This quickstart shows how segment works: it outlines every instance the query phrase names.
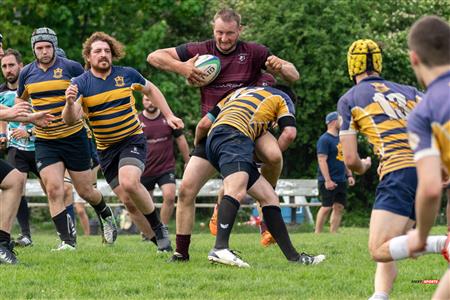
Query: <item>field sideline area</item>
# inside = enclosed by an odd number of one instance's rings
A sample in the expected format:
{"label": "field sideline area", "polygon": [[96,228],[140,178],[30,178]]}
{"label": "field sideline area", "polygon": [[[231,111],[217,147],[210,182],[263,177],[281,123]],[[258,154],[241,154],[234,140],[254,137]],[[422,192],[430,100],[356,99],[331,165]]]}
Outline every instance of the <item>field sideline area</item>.
{"label": "field sideline area", "polygon": [[[375,264],[370,260],[367,249],[368,228],[342,228],[339,235],[323,234],[319,236],[309,233],[295,233],[297,228],[291,228],[291,236],[298,249],[311,253],[324,253],[328,260],[317,266],[294,265],[287,262],[278,247],[262,248],[259,244],[259,234],[240,229],[231,238],[231,247],[242,252],[243,257],[252,267],[248,269],[238,269],[233,267],[209,264],[206,257],[213,243],[213,238],[205,229],[192,236],[191,259],[189,263],[170,264],[166,262],[168,255],[156,254],[156,248],[153,244],[141,242],[139,236],[119,236],[116,245],[109,247],[100,245],[100,236],[80,237],[76,252],[49,252],[58,242],[57,236],[49,231],[34,235],[34,247],[18,249],[20,264],[15,266],[0,266],[1,285],[0,299],[29,298],[64,299],[68,298],[99,299],[137,298],[144,299],[348,299],[367,299],[372,293]],[[445,260],[439,255],[429,255],[416,261],[406,260],[399,263],[399,274],[390,299],[430,299],[437,285],[419,284],[414,281],[440,278],[447,266]],[[437,235],[445,232],[445,227],[438,227],[433,230]]]}

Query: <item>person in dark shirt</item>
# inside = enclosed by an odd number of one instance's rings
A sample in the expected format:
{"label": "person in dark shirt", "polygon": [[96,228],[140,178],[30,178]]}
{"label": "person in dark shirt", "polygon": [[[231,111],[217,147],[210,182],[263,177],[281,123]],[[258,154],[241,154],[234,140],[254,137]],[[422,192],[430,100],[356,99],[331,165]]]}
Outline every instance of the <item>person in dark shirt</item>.
{"label": "person in dark shirt", "polygon": [[[212,54],[218,57],[221,63],[221,72],[213,82],[200,88],[201,92],[201,106],[202,116],[204,115],[231,92],[239,88],[257,85],[258,81],[265,71],[274,75],[278,75],[288,82],[293,82],[299,79],[299,74],[294,65],[271,54],[268,48],[262,45],[243,41],[239,39],[242,28],[240,15],[233,10],[225,8],[216,13],[213,22],[213,28],[214,38],[206,41],[183,44],[177,47],[156,50],[148,55],[147,61],[155,67],[167,71],[174,72],[183,76],[193,85],[198,85],[202,79],[203,72],[195,67],[195,62],[199,55]],[[180,188],[176,214],[177,228],[176,242],[177,247],[172,260],[189,260],[189,246],[194,221],[195,203],[195,198],[201,188],[211,176],[215,174],[214,167],[206,160],[205,144],[207,139],[202,139],[195,147],[188,165],[185,170]],[[256,152],[263,163],[262,175],[275,187],[282,168],[282,155],[275,139],[270,133],[266,133],[256,141]]]}
{"label": "person in dark shirt", "polygon": [[163,202],[160,214],[162,223],[167,225],[172,215],[174,209],[176,188],[175,181],[175,159],[173,145],[175,141],[186,165],[189,160],[189,148],[185,137],[181,129],[174,129],[168,125],[166,118],[162,115],[160,110],[154,105],[148,97],[144,95],[143,100],[144,109],[139,115],[139,119],[143,128],[144,134],[147,139],[148,150],[146,160],[145,169],[141,177],[141,182],[151,194],[156,184],[160,187],[163,197]]}
{"label": "person in dark shirt", "polygon": [[346,205],[346,200],[347,180],[350,187],[353,186],[355,181],[350,170],[345,167],[341,144],[339,142],[339,121],[337,112],[332,112],[326,115],[325,122],[327,126],[327,130],[319,139],[317,143],[317,154],[319,167],[318,172],[319,195],[321,199],[322,205],[317,214],[315,233],[321,233],[326,219],[331,211],[330,228],[330,233],[336,233],[339,227],[344,209]]}

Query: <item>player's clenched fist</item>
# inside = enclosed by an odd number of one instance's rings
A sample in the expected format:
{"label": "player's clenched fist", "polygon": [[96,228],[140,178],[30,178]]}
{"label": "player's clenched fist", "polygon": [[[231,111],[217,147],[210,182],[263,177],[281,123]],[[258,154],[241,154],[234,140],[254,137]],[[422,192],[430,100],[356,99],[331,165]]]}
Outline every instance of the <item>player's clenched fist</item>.
{"label": "player's clenched fist", "polygon": [[268,57],[265,64],[268,70],[270,70],[276,72],[280,72],[282,68],[283,62],[283,60],[274,55],[272,55]]}
{"label": "player's clenched fist", "polygon": [[65,94],[66,98],[66,100],[69,104],[73,104],[76,100],[76,99],[78,92],[78,87],[77,85],[73,85],[71,84],[66,90]]}

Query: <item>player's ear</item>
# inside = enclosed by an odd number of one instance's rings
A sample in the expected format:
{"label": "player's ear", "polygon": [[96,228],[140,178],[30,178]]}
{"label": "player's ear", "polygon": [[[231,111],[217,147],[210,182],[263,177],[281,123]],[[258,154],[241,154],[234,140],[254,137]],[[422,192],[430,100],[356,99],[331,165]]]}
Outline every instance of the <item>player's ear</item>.
{"label": "player's ear", "polygon": [[420,59],[417,54],[417,53],[411,50],[409,52],[409,58],[412,66],[416,66],[420,64],[421,63]]}

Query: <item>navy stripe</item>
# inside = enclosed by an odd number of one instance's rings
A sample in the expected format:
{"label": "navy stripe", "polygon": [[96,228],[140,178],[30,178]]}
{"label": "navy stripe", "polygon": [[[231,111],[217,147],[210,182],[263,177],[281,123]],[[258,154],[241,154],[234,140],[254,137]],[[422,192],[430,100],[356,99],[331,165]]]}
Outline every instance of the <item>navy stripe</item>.
{"label": "navy stripe", "polygon": [[[130,116],[124,120],[113,124],[115,125],[113,126],[118,126],[125,123],[129,121],[135,117],[136,116],[132,115]],[[91,124],[91,128],[94,129],[110,128],[112,126],[109,124],[105,124],[107,125],[100,125],[92,126]]]}
{"label": "navy stripe", "polygon": [[395,152],[401,150],[406,150],[411,151],[411,148],[408,146],[399,146],[385,150],[384,154]]}
{"label": "navy stripe", "polygon": [[384,114],[379,114],[372,117],[372,118],[375,124],[379,124],[385,121],[391,120],[390,117]]}
{"label": "navy stripe", "polygon": [[[134,126],[139,125],[139,123],[137,120],[131,124],[128,125],[122,128],[111,131],[109,131],[97,132],[97,135],[111,135],[118,132],[124,131]],[[111,128],[115,128],[114,124],[111,124]]]}
{"label": "navy stripe", "polygon": [[[139,130],[141,128],[138,126],[133,130],[129,132],[127,132],[123,134],[112,137],[108,139],[109,138],[105,138],[99,137],[98,135],[94,136],[102,143],[108,143],[117,142],[121,140],[120,138],[126,136],[130,135]],[[111,142],[108,142],[109,141]]]}
{"label": "navy stripe", "polygon": [[91,112],[95,112],[107,109],[107,108],[111,108],[123,105],[130,102],[130,97],[124,97],[126,98],[122,98],[111,101],[101,104],[89,107],[88,106],[88,111]]}
{"label": "navy stripe", "polygon": [[53,97],[60,96],[65,96],[65,89],[63,90],[56,90],[46,91],[33,93],[29,96],[33,99],[37,99]]}
{"label": "navy stripe", "polygon": [[[252,116],[254,112],[254,111],[251,110],[245,107],[236,104],[236,103],[232,103],[234,104],[231,104],[225,109],[223,111],[233,108],[237,110],[235,111],[248,112],[249,116]],[[233,113],[233,110],[229,112],[230,114]]]}
{"label": "navy stripe", "polygon": [[234,101],[239,102],[241,102],[249,105],[255,109],[257,109],[258,105],[251,101],[249,100],[237,99]]}
{"label": "navy stripe", "polygon": [[398,140],[397,140],[386,142],[384,144],[385,147],[388,146],[396,144],[404,144],[409,145],[409,141],[406,139],[400,139]]}
{"label": "navy stripe", "polygon": [[95,116],[91,117],[89,117],[90,122],[91,121],[108,120],[116,117],[125,115],[129,113],[132,113],[132,109],[131,107],[127,109],[126,110],[117,112],[112,114]]}
{"label": "navy stripe", "polygon": [[406,128],[404,127],[400,128],[396,128],[386,131],[380,134],[381,138],[384,138],[390,135],[406,133]]}
{"label": "navy stripe", "polygon": [[266,97],[257,93],[249,93],[251,94],[247,94],[240,96],[243,97],[251,96],[261,101],[263,101]]}
{"label": "navy stripe", "polygon": [[43,105],[37,105],[33,106],[33,110],[34,109],[39,111],[52,109],[54,108],[61,107],[65,106],[65,101],[63,101],[61,102],[54,103]]}

